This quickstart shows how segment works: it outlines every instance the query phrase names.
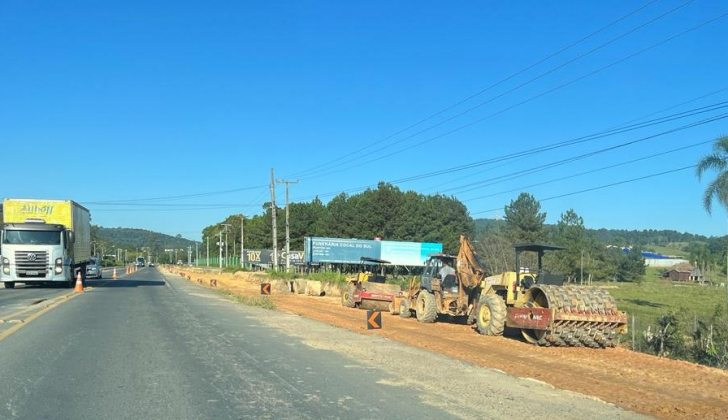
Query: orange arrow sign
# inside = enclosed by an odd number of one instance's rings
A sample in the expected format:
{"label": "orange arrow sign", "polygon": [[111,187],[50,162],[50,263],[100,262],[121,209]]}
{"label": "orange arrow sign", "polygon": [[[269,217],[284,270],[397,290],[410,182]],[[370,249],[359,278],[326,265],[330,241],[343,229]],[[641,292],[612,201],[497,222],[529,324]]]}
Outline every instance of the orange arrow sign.
{"label": "orange arrow sign", "polygon": [[269,283],[261,283],[261,295],[270,295],[271,293],[270,286],[272,285]]}
{"label": "orange arrow sign", "polygon": [[381,329],[381,311],[367,310],[367,330],[376,329]]}

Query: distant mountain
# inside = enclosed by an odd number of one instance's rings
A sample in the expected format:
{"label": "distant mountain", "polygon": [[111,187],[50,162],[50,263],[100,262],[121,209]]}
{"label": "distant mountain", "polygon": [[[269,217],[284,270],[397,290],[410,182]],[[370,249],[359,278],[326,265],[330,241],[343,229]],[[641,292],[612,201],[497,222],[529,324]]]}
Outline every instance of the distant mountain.
{"label": "distant mountain", "polygon": [[[651,230],[653,229],[639,230],[607,229],[586,229],[587,233],[593,235],[601,242],[606,244],[621,245],[636,245],[640,246],[649,245],[654,245],[663,246],[676,243],[706,242],[711,238],[701,235],[671,230]],[[487,219],[475,219],[476,232],[486,232],[500,228],[504,228],[506,224],[505,220]],[[548,232],[555,227],[555,225],[544,225]]]}
{"label": "distant mountain", "polygon": [[120,248],[129,249],[135,249],[143,247],[148,247],[160,252],[166,249],[185,249],[189,246],[194,246],[196,242],[183,238],[179,235],[175,237],[160,233],[142,229],[124,228],[106,228],[98,226],[92,226],[92,233],[98,239]]}

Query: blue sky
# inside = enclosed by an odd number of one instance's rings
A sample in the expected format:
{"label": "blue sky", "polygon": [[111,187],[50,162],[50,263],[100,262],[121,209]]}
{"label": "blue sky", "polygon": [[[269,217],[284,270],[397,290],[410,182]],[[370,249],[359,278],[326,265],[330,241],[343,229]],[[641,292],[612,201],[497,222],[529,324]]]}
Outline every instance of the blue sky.
{"label": "blue sky", "polygon": [[[202,229],[232,214],[259,215],[270,194],[271,167],[276,179],[298,181],[290,186],[291,202],[308,202],[318,195],[324,203],[340,192],[355,194],[382,181],[425,194],[441,193],[459,198],[475,218],[503,217],[503,207],[525,190],[540,201],[548,223],[556,223],[563,212],[573,208],[589,228],[669,229],[713,236],[727,233],[726,211],[717,206],[709,216],[701,206],[706,180],[698,181],[691,166],[711,151],[712,140],[726,133],[728,4],[717,0],[597,1],[367,2],[126,1],[122,2],[5,0],[0,3],[0,139],[2,158],[1,197],[73,199],[90,208],[94,225],[147,229],[198,240]],[[285,185],[278,184],[277,202],[285,201]]]}

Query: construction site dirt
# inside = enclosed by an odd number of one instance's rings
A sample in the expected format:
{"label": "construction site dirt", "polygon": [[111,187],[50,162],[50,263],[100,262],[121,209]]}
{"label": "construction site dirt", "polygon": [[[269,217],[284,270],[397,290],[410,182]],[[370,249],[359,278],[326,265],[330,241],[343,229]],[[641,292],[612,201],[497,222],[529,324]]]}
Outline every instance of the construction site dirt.
{"label": "construction site dirt", "polygon": [[[366,311],[342,306],[338,296],[311,296],[289,293],[274,286],[272,295],[265,297],[274,303],[277,309],[364,334],[376,335],[465,361],[479,366],[498,369],[514,376],[539,380],[559,388],[592,396],[626,409],[658,418],[671,419],[724,419],[728,410],[728,371],[636,352],[623,347],[604,349],[557,347],[538,347],[527,343],[518,336],[489,337],[478,335],[471,326],[438,321],[433,324],[423,324],[412,318],[406,319],[386,313],[382,314],[382,330],[367,330]],[[217,287],[244,296],[259,297],[261,292],[259,275],[246,274],[237,276],[215,276]],[[185,276],[193,281],[201,275]],[[208,277],[201,284],[211,284]]]}

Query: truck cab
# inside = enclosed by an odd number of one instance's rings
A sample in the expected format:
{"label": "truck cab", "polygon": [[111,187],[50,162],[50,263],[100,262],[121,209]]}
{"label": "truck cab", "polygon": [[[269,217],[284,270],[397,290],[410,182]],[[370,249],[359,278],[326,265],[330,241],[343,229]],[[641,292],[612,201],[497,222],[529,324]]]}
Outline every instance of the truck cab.
{"label": "truck cab", "polygon": [[75,239],[73,233],[60,224],[47,224],[40,220],[29,220],[25,223],[11,223],[3,224],[0,233],[0,241],[2,253],[0,279],[6,288],[14,288],[16,281],[28,284],[40,284],[50,282],[63,282],[71,287],[75,272],[72,265],[72,245]]}

